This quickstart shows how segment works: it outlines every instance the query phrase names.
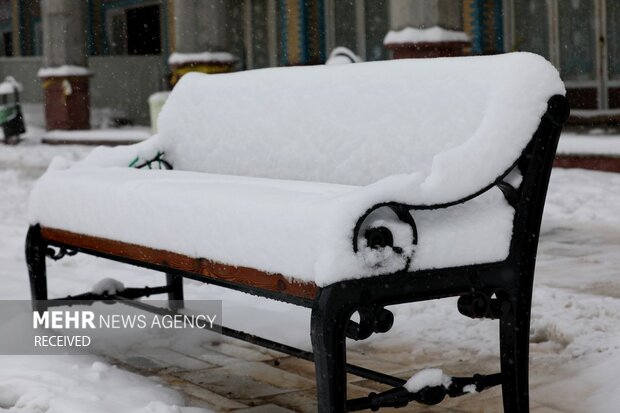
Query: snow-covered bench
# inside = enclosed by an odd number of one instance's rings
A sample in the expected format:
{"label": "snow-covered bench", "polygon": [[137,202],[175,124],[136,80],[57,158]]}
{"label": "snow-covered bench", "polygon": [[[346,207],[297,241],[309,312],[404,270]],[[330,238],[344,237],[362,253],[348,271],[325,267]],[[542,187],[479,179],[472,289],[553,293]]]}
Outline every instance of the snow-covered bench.
{"label": "snow-covered bench", "polygon": [[[167,272],[167,285],[154,290],[132,289],[131,298],[155,292],[168,292],[170,299],[183,299],[182,276],[312,308],[311,334],[314,353],[305,352],[262,338],[226,331],[226,333],[315,361],[320,412],[330,412],[403,405],[412,400],[430,403],[502,382],[505,412],[528,411],[528,333],[531,293],[538,234],[549,174],[561,126],[568,115],[564,86],[555,69],[544,59],[533,54],[517,53],[490,57],[406,60],[330,66],[279,68],[213,76],[188,73],[173,90],[159,118],[158,135],[142,143],[125,147],[95,149],[86,159],[73,165],[57,158],[32,191],[27,253],[33,300],[47,300],[45,254],[60,258],[67,252],[77,251]],[[459,311],[468,316],[500,319],[502,373],[419,384],[420,375],[412,383],[346,363],[345,338],[360,339],[389,330],[394,318],[387,305],[459,295]],[[346,401],[346,371],[397,387],[387,392]]]}

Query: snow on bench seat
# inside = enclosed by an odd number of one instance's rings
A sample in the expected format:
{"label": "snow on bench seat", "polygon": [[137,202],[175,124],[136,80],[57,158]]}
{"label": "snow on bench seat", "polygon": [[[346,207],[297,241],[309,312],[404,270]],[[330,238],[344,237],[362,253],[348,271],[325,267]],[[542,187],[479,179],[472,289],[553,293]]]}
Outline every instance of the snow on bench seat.
{"label": "snow on bench seat", "polygon": [[[159,119],[159,135],[134,146],[98,149],[74,166],[57,159],[32,192],[29,217],[33,224],[204,258],[229,265],[248,267],[326,286],[340,280],[389,273],[407,268],[413,270],[499,261],[508,256],[514,212],[496,187],[459,205],[444,206],[471,196],[490,185],[513,165],[533,135],[552,95],[565,93],[556,70],[540,56],[520,53],[489,57],[391,61],[348,65],[269,69],[214,76],[192,74],[184,76],[170,96]],[[416,222],[418,241],[414,247],[411,227],[387,214],[379,215],[375,223],[391,229],[397,249],[371,249],[362,244],[358,254],[352,250],[354,224],[369,208],[385,202],[396,202],[413,206],[412,214]],[[137,157],[147,160],[162,150],[175,171],[135,169],[126,167]]]}
{"label": "snow on bench seat", "polygon": [[[355,196],[364,188],[340,185],[216,175],[195,172],[154,170],[148,171],[126,168],[87,168],[76,173],[76,168],[48,172],[41,180],[32,196],[32,204],[41,206],[31,210],[39,222],[48,227],[175,252],[196,258],[207,258],[221,263],[254,268],[324,285],[342,279],[391,272],[402,269],[405,264],[403,258],[390,251],[375,256],[367,255],[358,259],[351,249],[350,233],[359,213]],[[475,199],[469,204],[443,209],[439,215],[419,210],[415,215],[420,239],[424,240],[416,254],[415,267],[433,268],[447,264],[462,265],[478,260],[495,261],[504,258],[510,239],[513,212],[500,195],[494,191]],[[403,241],[410,239],[410,228],[400,225]],[[354,219],[347,209],[358,214]],[[488,250],[488,244],[496,246]]]}

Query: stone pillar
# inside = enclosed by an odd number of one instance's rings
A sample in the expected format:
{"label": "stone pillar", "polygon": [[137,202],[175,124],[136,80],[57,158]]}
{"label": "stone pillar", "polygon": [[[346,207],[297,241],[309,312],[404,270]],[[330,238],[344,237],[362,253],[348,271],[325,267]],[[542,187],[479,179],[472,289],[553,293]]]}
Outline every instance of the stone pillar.
{"label": "stone pillar", "polygon": [[89,72],[87,68],[86,42],[87,34],[87,19],[86,12],[87,2],[70,0],[46,0],[41,2],[41,8],[43,32],[43,59],[44,67],[39,72],[45,95],[46,129],[90,129]]}
{"label": "stone pillar", "polygon": [[384,41],[385,47],[391,50],[394,58],[414,58],[460,56],[464,54],[464,49],[470,45],[467,35],[463,32],[462,15],[462,0],[390,0],[390,31]]}
{"label": "stone pillar", "polygon": [[172,72],[172,85],[183,75],[191,70],[205,73],[219,73],[231,71],[236,60],[228,51],[230,47],[230,39],[228,27],[228,13],[226,0],[173,0],[174,39],[173,44],[173,52],[170,57],[169,62]]}

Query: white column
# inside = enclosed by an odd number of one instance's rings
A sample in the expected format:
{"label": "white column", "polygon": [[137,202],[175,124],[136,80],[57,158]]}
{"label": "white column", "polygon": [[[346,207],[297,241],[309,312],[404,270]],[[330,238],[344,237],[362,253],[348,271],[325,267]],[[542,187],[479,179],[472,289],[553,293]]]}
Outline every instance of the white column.
{"label": "white column", "polygon": [[64,65],[87,66],[86,46],[87,28],[86,7],[88,2],[71,0],[42,0],[41,5],[43,33],[44,67],[55,67]]}
{"label": "white column", "polygon": [[173,16],[174,20],[175,51],[182,53],[195,53],[209,51],[228,51],[229,47],[229,37],[227,31],[228,16],[225,0],[174,0]]}

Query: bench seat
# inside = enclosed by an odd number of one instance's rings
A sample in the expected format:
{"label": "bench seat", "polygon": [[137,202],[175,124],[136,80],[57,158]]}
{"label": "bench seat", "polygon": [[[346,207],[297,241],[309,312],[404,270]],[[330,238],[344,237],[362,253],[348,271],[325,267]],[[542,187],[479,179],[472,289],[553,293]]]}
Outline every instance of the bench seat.
{"label": "bench seat", "polygon": [[123,167],[82,167],[50,169],[33,190],[30,212],[31,220],[43,226],[172,252],[195,258],[204,258],[219,263],[252,268],[323,286],[341,280],[390,273],[405,269],[409,260],[411,270],[456,266],[504,260],[508,254],[514,211],[496,188],[465,203],[434,211],[420,210],[412,212],[417,228],[418,245],[413,251],[411,228],[396,220],[389,223],[395,238],[395,245],[403,247],[403,254],[362,249],[362,254],[354,254],[351,247],[352,229],[357,218],[372,205],[359,202],[371,198],[374,187],[368,187],[219,175],[173,170],[146,170]]}

